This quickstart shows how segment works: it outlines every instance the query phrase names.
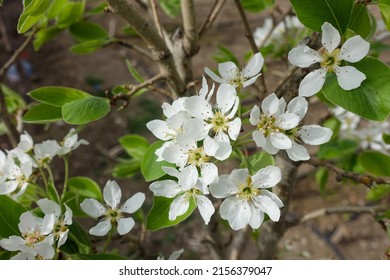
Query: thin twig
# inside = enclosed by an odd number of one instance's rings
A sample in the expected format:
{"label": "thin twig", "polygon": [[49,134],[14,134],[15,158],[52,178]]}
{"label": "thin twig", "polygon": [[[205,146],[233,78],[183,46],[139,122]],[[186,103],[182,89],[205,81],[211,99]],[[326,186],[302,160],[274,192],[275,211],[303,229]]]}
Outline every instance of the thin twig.
{"label": "thin twig", "polygon": [[127,47],[125,48],[131,49],[141,54],[150,60],[153,60],[154,62],[154,58],[150,52],[148,52],[143,48],[139,46],[133,44],[122,39],[117,39],[113,42],[115,43],[115,42],[122,46]]}
{"label": "thin twig", "polygon": [[384,178],[379,177],[375,177],[371,175],[365,174],[360,174],[349,171],[344,170],[336,166],[330,162],[329,161],[321,160],[313,157],[306,162],[317,167],[326,167],[330,170],[336,173],[336,177],[339,182],[343,179],[341,178],[347,178],[352,180],[358,183],[360,183],[368,187],[368,188],[372,188],[375,184],[390,184],[390,181]]}
{"label": "thin twig", "polygon": [[164,34],[163,31],[158,14],[157,10],[157,6],[154,0],[149,0],[150,5],[152,12],[152,14],[154,22],[155,25],[161,38],[164,38]]}
{"label": "thin twig", "polygon": [[199,38],[203,36],[204,34],[208,29],[214,22],[218,15],[222,9],[227,0],[215,0],[213,5],[206,19],[202,25],[199,30]]}

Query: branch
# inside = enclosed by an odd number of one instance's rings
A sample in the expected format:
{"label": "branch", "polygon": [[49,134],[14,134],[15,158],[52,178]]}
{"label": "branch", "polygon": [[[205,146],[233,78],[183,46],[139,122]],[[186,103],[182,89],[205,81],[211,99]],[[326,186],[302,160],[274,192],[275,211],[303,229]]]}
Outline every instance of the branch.
{"label": "branch", "polygon": [[169,86],[171,89],[174,97],[180,96],[184,94],[186,89],[183,81],[180,77],[176,69],[172,54],[165,43],[162,37],[158,33],[156,29],[143,17],[125,0],[106,0],[110,6],[111,10],[125,20],[139,35],[146,43],[150,49],[155,61],[159,64],[161,72],[165,76]]}
{"label": "branch", "polygon": [[341,182],[342,178],[347,178],[359,183],[363,184],[369,188],[370,188],[376,184],[390,184],[390,181],[389,181],[384,178],[379,177],[375,177],[371,175],[365,174],[360,174],[349,171],[344,170],[336,166],[330,162],[324,160],[320,160],[316,158],[311,158],[306,162],[314,166],[319,167],[326,167],[330,170],[336,173],[336,179]]}
{"label": "branch", "polygon": [[196,16],[194,4],[194,0],[181,0],[181,8],[183,21],[184,33],[183,45],[185,53],[189,56],[193,57],[192,56],[197,53],[198,49],[199,49],[198,44],[198,35],[196,23]]}
{"label": "branch", "polygon": [[164,38],[163,30],[161,25],[157,11],[157,6],[154,0],[149,0],[150,5],[152,12],[152,14],[154,22],[155,25],[161,38]]}
{"label": "branch", "polygon": [[230,251],[228,254],[229,261],[230,260],[235,260],[239,259],[239,257],[246,244],[246,242],[248,239],[249,228],[247,225],[245,228],[235,233],[235,234],[230,246]]}
{"label": "branch", "polygon": [[131,49],[135,51],[149,59],[154,61],[154,57],[149,52],[145,51],[145,49],[139,46],[133,44],[122,39],[117,39],[113,42],[115,42],[122,46],[127,47],[125,48]]}
{"label": "branch", "polygon": [[199,31],[199,38],[202,37],[209,27],[213,24],[219,13],[222,9],[223,6],[226,2],[226,0],[215,0],[215,1],[206,19],[202,25]]}

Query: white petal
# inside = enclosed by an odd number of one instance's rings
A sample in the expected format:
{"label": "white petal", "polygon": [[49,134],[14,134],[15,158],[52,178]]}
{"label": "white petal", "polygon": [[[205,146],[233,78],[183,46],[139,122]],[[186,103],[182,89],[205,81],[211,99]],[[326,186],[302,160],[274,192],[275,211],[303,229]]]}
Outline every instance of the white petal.
{"label": "white petal", "polygon": [[20,246],[25,244],[25,240],[19,236],[10,236],[8,239],[6,238],[0,240],[0,246],[6,250],[9,251],[18,251]]}
{"label": "white petal", "polygon": [[129,213],[130,214],[135,212],[139,209],[140,209],[145,200],[145,194],[140,192],[139,192],[135,194],[130,198],[126,201],[120,209],[121,212]]}
{"label": "white petal", "polygon": [[263,168],[256,172],[256,174],[252,176],[253,182],[253,186],[257,188],[269,188],[274,186],[280,182],[281,178],[282,177],[280,168],[279,168],[275,166],[270,166]]}
{"label": "white petal", "polygon": [[72,223],[73,212],[72,211],[66,204],[64,204],[65,206],[66,211],[65,212],[63,222],[64,220],[65,225],[71,225]]}
{"label": "white petal", "polygon": [[269,191],[264,189],[263,191],[262,189],[262,194],[269,197],[276,203],[279,208],[283,207],[284,205],[283,203],[277,195]]}
{"label": "white petal", "polygon": [[203,120],[191,118],[184,125],[184,132],[196,141],[200,141],[204,139],[208,134],[211,127],[211,125],[203,121]]}
{"label": "white petal", "polygon": [[153,192],[155,196],[161,196],[169,198],[172,198],[182,191],[181,187],[177,184],[177,182],[170,180],[166,180],[162,181],[157,181],[152,183],[149,188]]}
{"label": "white petal", "polygon": [[322,88],[325,81],[327,70],[326,68],[321,68],[315,70],[311,72],[307,75],[305,77],[301,82],[299,86],[299,96],[309,97],[310,96],[314,95],[319,92]]}
{"label": "white petal", "polygon": [[356,67],[350,66],[345,66],[341,67],[338,67],[334,70],[337,76],[338,84],[345,90],[351,90],[360,87],[361,83],[366,79],[366,75],[355,68]]}
{"label": "white petal", "polygon": [[41,228],[41,232],[43,235],[47,235],[52,232],[52,231],[54,227],[55,221],[56,223],[56,218],[54,214],[48,214],[50,215],[45,215],[43,219]]}
{"label": "white petal", "polygon": [[181,172],[178,183],[182,188],[185,191],[187,191],[193,188],[195,185],[198,179],[198,172],[196,167],[191,165],[186,167],[181,171]]}
{"label": "white petal", "polygon": [[[234,197],[230,197],[228,198],[222,202],[221,207],[220,205],[221,216],[222,218],[222,213],[228,211],[226,218],[228,220],[229,224],[233,230],[238,230],[243,228],[249,223],[251,216],[251,210],[249,205],[247,201],[245,200],[239,200]],[[228,208],[226,209],[223,208]]]}
{"label": "white petal", "polygon": [[262,69],[264,63],[264,59],[261,53],[259,52],[255,54],[254,55],[250,60],[245,68],[244,67],[243,74],[245,78],[248,78],[257,75],[261,71],[261,67]]}
{"label": "white petal", "polygon": [[44,214],[54,214],[56,217],[57,219],[61,214],[61,210],[58,204],[57,203],[46,198],[42,199],[40,199],[37,203],[37,204]]}
{"label": "white petal", "polygon": [[260,227],[264,220],[264,213],[252,203],[250,203],[251,214],[251,218],[250,219],[249,224],[253,229],[257,229]]}
{"label": "white petal", "polygon": [[259,123],[260,119],[260,110],[258,106],[256,105],[255,104],[250,113],[250,117],[249,120],[252,125],[255,126]]}
{"label": "white petal", "polygon": [[48,260],[53,258],[55,253],[54,248],[50,245],[46,243],[42,242],[40,243],[35,245],[34,248],[37,254],[43,258],[44,259]]}
{"label": "white petal", "polygon": [[212,163],[204,163],[201,167],[201,176],[204,181],[205,184],[208,185],[214,182],[218,179],[218,169],[216,165]]}
{"label": "white petal", "polygon": [[339,46],[341,38],[339,33],[337,29],[333,27],[330,23],[326,22],[321,27],[323,34],[322,32],[322,37],[321,41],[326,50],[331,53]]}
{"label": "white petal", "polygon": [[11,260],[35,260],[36,252],[21,252],[19,253],[10,259]]}
{"label": "white petal", "polygon": [[270,197],[261,195],[254,198],[255,203],[260,207],[260,209],[268,215],[273,222],[278,221],[280,217],[280,210],[278,206]]}
{"label": "white petal", "polygon": [[97,225],[93,227],[89,230],[89,234],[96,236],[103,236],[107,234],[111,229],[111,223],[109,219],[105,219],[97,224]]}
{"label": "white petal", "polygon": [[21,233],[28,233],[36,230],[38,226],[36,218],[35,218],[31,212],[24,212],[20,217],[20,222],[18,225],[19,229]]}
{"label": "white petal", "polygon": [[275,93],[272,93],[263,100],[261,107],[263,112],[269,117],[273,116],[278,110],[279,102],[279,100]]}
{"label": "white petal", "polygon": [[271,141],[270,138],[271,137],[267,137],[266,139],[265,146],[261,148],[264,150],[264,151],[272,155],[276,154],[279,150],[278,148],[274,147],[274,146]]}
{"label": "white petal", "polygon": [[169,129],[175,131],[177,134],[177,131],[181,130],[185,123],[190,119],[190,115],[186,112],[180,112],[176,114],[175,114],[168,118],[167,118],[166,122]]}
{"label": "white petal", "polygon": [[363,39],[360,35],[357,35],[347,40],[343,45],[340,52],[339,58],[347,61],[350,62],[354,63],[361,60],[362,59],[368,54],[370,48],[370,44]]}
{"label": "white petal", "polygon": [[95,199],[94,199],[88,198],[90,199],[85,199],[80,205],[81,209],[90,216],[94,218],[97,218],[103,216],[106,212],[107,211],[105,207],[99,202]]}
{"label": "white petal", "polygon": [[117,209],[118,207],[118,205],[121,199],[121,190],[118,184],[114,181],[108,180],[103,190],[103,196],[106,203],[113,209]]}
{"label": "white petal", "polygon": [[234,169],[229,176],[229,182],[238,188],[243,184],[246,184],[247,180],[249,176],[249,172],[248,169]]}
{"label": "white petal", "polygon": [[227,82],[224,80],[213,72],[213,71],[206,67],[205,66],[204,70],[206,74],[216,82],[220,83],[222,84]]}
{"label": "white petal", "polygon": [[60,234],[57,245],[58,248],[62,246],[62,245],[66,243],[68,237],[69,229],[68,229],[65,231],[60,233]]}
{"label": "white petal", "polygon": [[230,184],[228,179],[230,175],[225,174],[220,176],[218,182],[214,183],[209,186],[210,193],[216,198],[225,198],[229,196],[234,195],[237,191],[238,189],[236,185]]}
{"label": "white petal", "polygon": [[185,150],[178,145],[177,144],[169,147],[166,147],[162,154],[162,158],[166,161],[172,163],[174,163],[180,167],[185,167],[183,166],[187,163],[188,157],[187,153],[186,155],[186,150]]}
{"label": "white petal", "polygon": [[226,82],[230,81],[236,78],[237,74],[238,74],[239,70],[236,65],[232,62],[228,61],[230,62],[219,63],[218,68],[219,73]]}
{"label": "white petal", "polygon": [[237,138],[240,132],[241,128],[241,119],[237,117],[232,121],[228,123],[228,133],[230,138],[235,141]]}
{"label": "white petal", "polygon": [[199,96],[192,96],[187,99],[184,104],[185,108],[190,115],[194,117],[202,120],[210,118],[213,116],[212,108],[209,102]]}
{"label": "white petal", "polygon": [[286,136],[285,134],[279,133],[275,133],[271,135],[270,136],[270,140],[273,146],[278,149],[287,149],[291,148],[292,144],[292,143],[291,139]]}
{"label": "white petal", "polygon": [[169,135],[170,130],[166,122],[161,120],[152,120],[146,124],[147,128],[153,133],[156,138],[163,140],[168,140],[173,138]]}
{"label": "white petal", "polygon": [[309,160],[310,158],[310,156],[307,150],[304,146],[297,143],[293,141],[293,144],[291,148],[286,150],[287,154],[290,159],[294,161],[298,161]]}
{"label": "white petal", "polygon": [[222,141],[223,142],[218,142],[218,148],[214,155],[215,158],[221,161],[225,160],[230,156],[232,152],[232,148],[230,142]]}
{"label": "white petal", "polygon": [[118,224],[117,229],[118,233],[121,235],[127,234],[133,228],[135,224],[134,220],[130,217],[131,218],[122,218],[118,220]]}
{"label": "white petal", "polygon": [[259,74],[254,76],[249,79],[243,81],[242,83],[242,87],[244,88],[253,84],[254,84],[257,79],[261,74],[261,73]]}
{"label": "white petal", "polygon": [[298,116],[299,116],[300,120],[302,120],[304,116],[305,116],[308,109],[308,103],[306,99],[303,97],[299,96],[294,98],[288,103],[287,110],[288,113],[292,113]]}
{"label": "white petal", "polygon": [[266,139],[263,134],[263,133],[258,130],[256,130],[252,133],[252,137],[256,144],[258,148],[259,147],[263,148],[266,144]]}
{"label": "white petal", "polygon": [[163,166],[162,169],[165,173],[173,177],[178,178],[180,177],[180,172],[175,168],[167,166]]}
{"label": "white petal", "polygon": [[282,96],[279,100],[279,104],[277,114],[276,112],[276,116],[279,116],[285,113],[286,103],[285,99]]}
{"label": "white petal", "polygon": [[234,105],[236,101],[236,97],[237,97],[235,88],[232,85],[228,84],[221,84],[218,89],[217,92],[216,99],[216,103],[217,109],[218,107],[223,114],[224,114],[233,108]]}
{"label": "white petal", "polygon": [[196,198],[198,208],[201,215],[206,225],[209,223],[211,217],[215,211],[214,207],[211,201],[206,197],[202,195],[197,195]]}
{"label": "white petal", "polygon": [[300,117],[298,115],[291,113],[284,113],[278,117],[275,123],[276,126],[284,130],[288,130],[294,128],[298,125],[300,121]]}
{"label": "white petal", "polygon": [[188,199],[187,199],[186,195],[180,195],[174,199],[170,207],[169,212],[169,220],[174,221],[177,217],[182,215],[187,212],[188,209],[190,204]]}
{"label": "white petal", "polygon": [[180,250],[175,251],[169,256],[168,260],[176,260],[181,256],[184,251],[184,249],[180,249]]}
{"label": "white petal", "polygon": [[320,125],[310,125],[306,126],[303,126],[299,131],[299,135],[302,140],[306,143],[312,145],[318,145],[323,144],[329,141],[333,133],[331,129],[319,126]]}
{"label": "white petal", "polygon": [[290,51],[288,55],[288,59],[290,62],[292,64],[299,67],[308,67],[314,63],[322,61],[322,57],[318,54],[318,52],[312,49],[307,46],[299,46],[294,48]]}

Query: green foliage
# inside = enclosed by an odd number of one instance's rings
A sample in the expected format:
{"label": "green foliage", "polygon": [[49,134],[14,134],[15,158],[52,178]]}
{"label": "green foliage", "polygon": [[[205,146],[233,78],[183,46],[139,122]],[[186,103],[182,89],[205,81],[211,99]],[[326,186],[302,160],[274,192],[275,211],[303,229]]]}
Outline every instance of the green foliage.
{"label": "green foliage", "polygon": [[157,161],[157,156],[155,153],[156,150],[161,147],[164,143],[163,141],[158,141],[154,143],[147,149],[147,150],[141,164],[141,171],[144,177],[146,182],[149,182],[160,178],[165,175],[165,173],[162,169],[161,167],[164,166],[174,166],[174,165],[165,161]]}
{"label": "green foliage", "polygon": [[113,169],[112,173],[114,177],[119,178],[129,178],[135,176],[140,170],[141,165],[141,161],[140,161],[136,159],[130,159],[122,162],[116,165]]}
{"label": "green foliage", "polygon": [[350,20],[351,13],[348,11],[351,11],[353,7],[353,0],[290,0],[291,3],[298,17],[302,24],[311,29],[316,31],[321,32],[321,27],[324,22],[328,22],[334,26],[342,35],[346,31],[348,24]]}
{"label": "green foliage", "polygon": [[31,107],[26,113],[23,117],[23,121],[26,123],[41,124],[50,123],[62,120],[62,114],[61,107],[57,107],[42,103],[41,104],[37,104]]}
{"label": "green foliage", "polygon": [[[75,221],[73,221],[71,226],[70,224],[69,229],[69,239],[75,242],[78,248],[78,252],[84,254],[89,254],[91,250],[91,242],[89,236],[81,226]],[[68,242],[67,240],[66,245]]]}
{"label": "green foliage", "polygon": [[375,33],[376,25],[376,20],[371,14],[366,5],[362,4],[354,4],[351,14],[349,23],[348,25],[349,29],[353,30],[354,32],[364,38],[369,38]]}
{"label": "green foliage", "polygon": [[341,127],[341,123],[337,118],[333,117],[324,121],[322,125],[324,127],[330,128],[333,132],[332,137],[331,139],[335,139],[337,138]]}
{"label": "green foliage", "polygon": [[381,0],[378,6],[379,6],[380,11],[384,22],[385,22],[387,28],[390,32],[390,0]]}
{"label": "green foliage", "polygon": [[390,176],[390,156],[384,154],[379,152],[373,151],[366,151],[359,155],[359,162],[364,169],[368,172],[374,174],[372,175],[381,176]]}
{"label": "green foliage", "polygon": [[102,118],[109,113],[110,109],[110,104],[107,98],[94,97],[89,97],[67,103],[62,106],[62,113],[64,121],[70,124],[74,124],[79,125],[86,124],[90,122],[98,120]]}
{"label": "green foliage", "polygon": [[390,134],[383,133],[382,136],[382,138],[385,144],[390,144]]}
{"label": "green foliage", "polygon": [[61,29],[54,25],[55,26],[52,26],[40,29],[35,35],[33,43],[33,46],[35,51],[39,51],[42,47],[45,44],[49,41],[56,37],[62,30],[63,29]]}
{"label": "green foliage", "polygon": [[180,2],[182,1],[178,0],[160,0],[159,2],[163,11],[169,16],[173,18],[180,14],[181,9]]}
{"label": "green foliage", "polygon": [[321,193],[323,193],[325,192],[328,181],[329,175],[329,171],[327,168],[321,167],[317,169],[315,173],[315,178],[316,182],[320,189]]}
{"label": "green foliage", "polygon": [[366,198],[367,200],[372,201],[377,201],[389,195],[390,193],[390,185],[378,184],[380,185],[377,185],[368,191]]}
{"label": "green foliage", "polygon": [[231,61],[237,65],[238,67],[239,63],[238,60],[234,54],[226,47],[220,44],[218,46],[219,53],[213,56],[213,57],[217,62],[221,63],[229,61]]}
{"label": "green foliage", "polygon": [[64,7],[68,2],[68,0],[55,0],[51,6],[50,7],[47,13],[47,18],[50,19],[54,19],[58,17],[58,16],[61,12]]}
{"label": "green foliage", "polygon": [[119,141],[123,149],[132,157],[137,160],[141,161],[143,158],[149,146],[147,139],[139,135],[134,134],[130,134],[124,136],[119,139]]}
{"label": "green foliage", "polygon": [[49,199],[57,203],[58,205],[60,202],[60,200],[59,195],[55,186],[53,182],[49,182],[47,186],[47,194]]}
{"label": "green foliage", "polygon": [[69,50],[73,53],[78,54],[86,54],[91,53],[104,47],[112,42],[112,39],[104,38],[100,38],[102,39],[98,39],[86,41],[72,46]]}
{"label": "green foliage", "polygon": [[[256,152],[256,153],[246,158],[246,162],[249,173],[253,175],[259,170],[268,166],[276,164],[274,159],[273,156],[265,152]],[[240,166],[242,168],[245,166],[243,161]]]}
{"label": "green foliage", "polygon": [[388,77],[390,76],[390,69],[388,66],[377,59],[370,57],[368,57],[352,65],[355,67],[366,75],[367,79],[363,81],[359,88],[347,91],[342,89],[337,82],[335,74],[331,74],[328,76],[322,91],[326,98],[332,102],[350,111],[367,119],[379,121],[385,120],[388,116],[390,112],[390,81]]}
{"label": "green foliage", "polygon": [[33,99],[42,103],[47,104],[52,106],[61,107],[66,103],[86,98],[90,96],[88,93],[76,89],[64,87],[46,86],[47,87],[42,87],[29,92],[28,95],[33,98]]}
{"label": "green foliage", "polygon": [[183,221],[189,217],[196,208],[196,203],[193,197],[190,200],[190,205],[186,213],[178,217],[173,221],[169,221],[169,212],[170,206],[174,199],[175,198],[158,197],[154,196],[153,200],[153,204],[152,208],[148,214],[147,219],[147,230],[156,230],[167,227],[173,226]]}
{"label": "green foliage", "polygon": [[81,1],[83,2],[69,2],[62,6],[58,16],[57,25],[60,28],[65,28],[82,19],[84,13],[85,5],[85,1]]}
{"label": "green foliage", "polygon": [[20,235],[20,232],[18,228],[19,219],[22,214],[27,211],[26,209],[16,202],[7,196],[3,195],[0,195],[0,237],[7,238],[12,235]]}
{"label": "green foliage", "polygon": [[144,80],[137,70],[132,65],[130,61],[126,59],[126,64],[128,69],[130,73],[134,78],[136,80],[141,83],[145,81]]}
{"label": "green foliage", "polygon": [[341,139],[343,140],[334,140],[324,144],[320,146],[320,149],[317,155],[319,159],[325,159],[325,160],[341,158],[345,157],[355,152],[358,146],[356,142],[351,140],[345,139]]}
{"label": "green foliage", "polygon": [[86,41],[101,39],[104,39],[108,38],[108,34],[104,28],[99,25],[95,23],[83,21],[79,22],[76,22],[69,26],[69,30],[72,36],[79,41],[83,42]]}
{"label": "green foliage", "polygon": [[23,109],[26,105],[24,101],[19,94],[14,91],[10,88],[3,84],[1,84],[1,89],[4,94],[5,98],[6,106],[9,113],[13,113],[17,111],[19,109]]}
{"label": "green foliage", "polygon": [[241,0],[241,3],[244,9],[251,12],[259,12],[274,5],[275,0]]}
{"label": "green foliage", "polygon": [[32,1],[24,1],[24,8],[22,13],[19,18],[17,26],[17,31],[21,34],[26,32],[27,31],[39,21],[44,16],[46,12],[49,8],[52,1],[53,0],[36,0]]}

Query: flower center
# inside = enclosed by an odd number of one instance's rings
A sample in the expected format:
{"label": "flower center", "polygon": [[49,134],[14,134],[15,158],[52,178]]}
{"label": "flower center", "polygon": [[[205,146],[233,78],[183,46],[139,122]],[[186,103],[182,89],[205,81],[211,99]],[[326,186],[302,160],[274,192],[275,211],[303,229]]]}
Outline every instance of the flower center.
{"label": "flower center", "polygon": [[261,192],[261,190],[253,186],[253,184],[251,176],[248,176],[245,183],[239,185],[239,190],[237,193],[237,197],[241,199],[250,200],[254,199],[253,198],[253,197],[258,196]]}
{"label": "flower center", "polygon": [[210,124],[212,125],[212,128],[215,134],[219,133],[223,131],[227,131],[228,127],[228,118],[221,112],[219,111],[218,110],[210,120]]}
{"label": "flower center", "polygon": [[38,230],[35,230],[35,231],[25,234],[22,235],[26,242],[25,245],[33,248],[35,244],[36,244],[44,240],[45,238],[45,236],[41,234],[42,233]]}
{"label": "flower center", "polygon": [[189,164],[193,165],[198,166],[198,167],[202,165],[210,160],[210,157],[209,157],[205,154],[203,146],[198,148],[194,149],[188,151],[188,157],[189,155],[188,162]]}
{"label": "flower center", "polygon": [[105,215],[109,220],[110,218],[111,223],[113,224],[117,222],[117,220],[118,220],[123,217],[123,214],[117,209],[111,209],[107,210],[107,211]]}
{"label": "flower center", "polygon": [[321,55],[323,58],[322,62],[320,64],[321,67],[323,67],[327,68],[328,72],[332,72],[334,71],[334,67],[340,65],[341,60],[339,58],[340,50],[341,49],[337,48],[331,53],[330,53],[327,51],[325,49]]}
{"label": "flower center", "polygon": [[65,225],[63,221],[57,221],[55,225],[54,226],[53,231],[54,235],[58,236],[61,233],[66,231],[68,227]]}
{"label": "flower center", "polygon": [[257,125],[257,127],[264,135],[266,137],[274,133],[274,132],[278,132],[283,131],[275,125],[276,119],[276,117],[274,116],[268,117],[267,115],[263,114],[262,113],[260,117],[260,121]]}

